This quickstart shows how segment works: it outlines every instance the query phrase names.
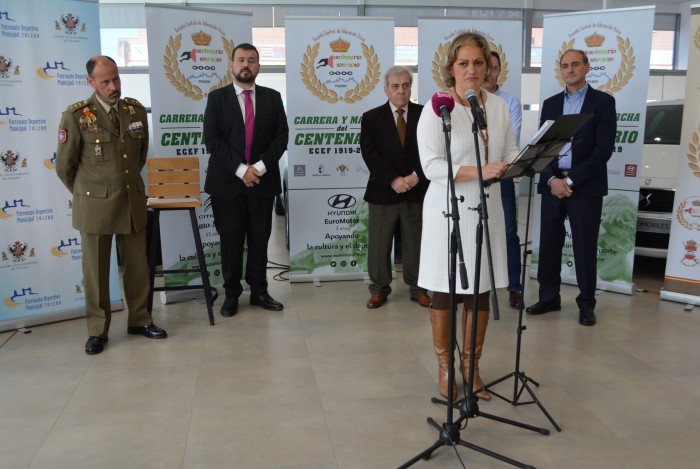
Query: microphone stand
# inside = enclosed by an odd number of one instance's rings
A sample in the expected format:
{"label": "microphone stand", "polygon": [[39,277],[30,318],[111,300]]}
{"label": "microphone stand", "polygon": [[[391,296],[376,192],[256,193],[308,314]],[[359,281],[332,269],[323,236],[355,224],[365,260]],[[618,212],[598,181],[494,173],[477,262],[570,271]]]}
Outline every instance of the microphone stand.
{"label": "microphone stand", "polygon": [[[528,253],[532,253],[528,246],[530,212],[533,195],[533,180],[535,174],[542,171],[558,157],[562,149],[567,143],[571,142],[573,137],[591,116],[590,114],[574,114],[560,116],[554,123],[544,130],[544,135],[535,135],[535,140],[522,151],[504,178],[512,178],[524,176],[530,177],[529,192],[527,210],[525,240],[523,246],[521,281],[525,286]],[[522,342],[522,333],[527,329],[523,324],[524,301],[519,308],[516,349],[515,370],[512,372],[485,385],[477,391],[487,390],[493,395],[515,406],[535,403],[558,432],[562,432],[561,428],[545,408],[534,393],[528,383],[532,382],[535,386],[539,386],[538,382],[527,376],[520,368],[520,362]],[[490,388],[512,377],[514,378],[513,391],[513,398],[509,399],[501,394],[495,392]],[[520,401],[523,391],[527,391],[532,400],[523,402]]]}
{"label": "microphone stand", "polygon": [[[480,194],[480,202],[477,208],[468,208],[479,212],[479,220],[475,228],[476,232],[475,280],[475,284],[473,288],[472,331],[476,331],[478,322],[478,304],[481,268],[482,248],[485,240],[491,288],[490,292],[494,320],[499,320],[499,310],[496,294],[493,265],[488,222],[488,207],[486,201],[485,184],[483,178],[482,165],[478,139],[477,121],[475,117],[472,126],[476,156],[476,163]],[[476,393],[487,388],[485,386],[472,392],[473,386],[475,353],[476,343],[476,334],[472,333],[469,344],[470,350],[470,355],[468,367],[469,377],[464,399],[456,405],[460,412],[459,423],[471,417],[481,417],[518,427],[537,432],[543,435],[550,435],[549,430],[491,414],[481,412],[477,403]],[[504,461],[520,467],[530,467],[521,465],[517,461],[512,462],[505,457]],[[431,402],[448,405],[447,403],[434,397]],[[490,454],[490,456],[500,459],[499,455]],[[462,345],[467,348],[467,343]]]}
{"label": "microphone stand", "polygon": [[[458,254],[460,259],[460,274],[463,290],[468,289],[468,283],[462,248],[457,201],[463,202],[463,197],[457,198],[455,188],[450,147],[451,143],[450,131],[443,121],[443,131],[445,135],[446,155],[448,171],[448,189],[450,196],[450,213],[444,215],[453,220],[450,238],[448,279],[450,322],[449,327],[448,394],[446,402],[435,398],[430,399],[434,403],[440,402],[446,404],[447,414],[446,420],[441,426],[431,417],[427,417],[427,422],[439,431],[439,437],[435,443],[398,468],[403,469],[410,467],[421,459],[426,460],[440,447],[461,445],[486,455],[524,469],[533,469],[535,468],[461,439],[460,428],[466,428],[467,423],[461,424],[467,419],[481,415],[494,420],[515,425],[545,434],[550,432],[545,429],[541,429],[503,418],[480,413],[477,402],[478,398],[472,391],[476,341],[476,334],[472,333],[470,344],[469,378],[461,406],[457,406],[454,400],[453,383],[455,382],[454,353],[456,346],[456,260]],[[483,231],[484,212],[486,212],[486,198],[481,168],[476,121],[475,118],[472,128],[475,140],[477,167],[480,188],[479,223],[477,227],[477,254],[475,263],[474,310],[472,317],[472,331],[476,331],[478,315],[478,289],[480,278],[481,238]],[[494,283],[489,237],[487,232],[487,247],[492,287]],[[460,409],[460,417],[454,422],[452,409],[456,407]],[[495,307],[494,316],[497,320],[497,306],[494,288],[491,289]],[[461,363],[460,370],[464,369]]]}
{"label": "microphone stand", "polygon": [[[519,306],[516,347],[516,352],[515,367],[514,371],[485,385],[482,389],[488,390],[492,394],[500,399],[505,401],[514,406],[531,404],[535,403],[558,432],[563,431],[539,400],[527,382],[532,382],[535,386],[539,387],[539,383],[530,377],[526,376],[525,372],[520,370],[520,363],[522,340],[522,334],[527,328],[523,323],[523,313],[525,308],[524,301],[521,301]],[[529,177],[529,189],[526,216],[525,236],[523,245],[521,279],[521,285],[525,285],[528,255],[532,253],[532,250],[528,248],[529,240],[529,224],[533,194],[533,183],[535,172],[530,166],[525,171],[524,175]],[[512,377],[514,378],[513,389],[513,397],[510,399],[494,391],[491,388]],[[522,402],[520,401],[523,391],[527,391],[531,400]],[[549,150],[549,146],[544,146],[544,149],[539,152],[540,156],[546,154]]]}

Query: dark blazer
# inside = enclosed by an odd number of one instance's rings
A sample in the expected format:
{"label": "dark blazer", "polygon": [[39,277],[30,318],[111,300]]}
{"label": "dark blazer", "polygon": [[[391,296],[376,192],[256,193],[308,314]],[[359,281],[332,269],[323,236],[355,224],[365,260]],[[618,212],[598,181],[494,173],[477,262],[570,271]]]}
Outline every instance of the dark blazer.
{"label": "dark blazer", "polygon": [[203,127],[206,146],[210,154],[204,189],[210,195],[232,199],[237,195],[244,192],[253,197],[260,198],[270,198],[281,193],[281,183],[279,173],[279,160],[287,148],[289,129],[280,93],[275,90],[257,85],[255,87],[255,124],[250,164],[263,160],[267,171],[258,184],[249,189],[235,173],[240,164],[245,162],[245,127],[240,105],[233,84],[210,92],[205,110]]}
{"label": "dark blazer", "polygon": [[[611,157],[615,141],[616,129],[616,111],[614,98],[606,93],[595,89],[589,86],[580,113],[592,113],[593,115],[574,137],[572,148],[572,165],[569,176],[574,183],[574,189],[575,193],[586,196],[606,196],[608,191],[607,170],[607,162]],[[554,120],[563,114],[564,98],[564,91],[544,100],[540,120],[540,126],[547,120]],[[548,193],[550,190],[547,183],[550,178],[555,175],[556,159],[550,167],[541,172],[538,187],[538,193]]]}
{"label": "dark blazer", "polygon": [[[405,201],[422,202],[429,183],[422,170],[418,151],[417,136],[417,126],[423,106],[409,102],[408,107],[406,139],[405,149],[401,146],[393,114],[388,100],[385,104],[364,113],[362,117],[361,130],[361,146],[362,156],[370,172],[367,186],[364,198],[367,202],[384,205],[395,204]],[[391,187],[391,182],[397,177],[407,176],[415,171],[421,181],[416,187],[402,194],[396,193]]]}

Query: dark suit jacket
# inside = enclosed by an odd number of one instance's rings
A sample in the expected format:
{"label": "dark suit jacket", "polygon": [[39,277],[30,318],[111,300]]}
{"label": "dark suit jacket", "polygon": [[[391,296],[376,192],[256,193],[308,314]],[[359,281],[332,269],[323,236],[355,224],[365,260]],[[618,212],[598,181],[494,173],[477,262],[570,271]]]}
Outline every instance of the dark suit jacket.
{"label": "dark suit jacket", "polygon": [[267,171],[260,179],[260,183],[249,189],[235,173],[240,164],[245,162],[245,127],[240,105],[233,84],[215,90],[209,94],[204,116],[203,126],[205,142],[210,155],[204,189],[210,195],[232,199],[240,193],[246,193],[250,196],[258,198],[273,197],[281,192],[281,186],[278,163],[287,147],[289,130],[280,92],[257,84],[255,88],[255,124],[250,164],[263,160]]}
{"label": "dark suit jacket", "polygon": [[[417,126],[423,106],[409,102],[405,149],[401,146],[392,111],[388,102],[363,114],[361,126],[361,146],[362,156],[370,172],[369,178],[364,198],[367,202],[384,205],[395,204],[405,201],[422,202],[429,183],[422,170],[419,157],[417,139]],[[403,177],[409,175],[415,171],[421,181],[416,187],[402,194],[396,193],[391,187],[391,182],[397,177]]]}
{"label": "dark suit jacket", "polygon": [[[574,183],[574,193],[586,196],[607,196],[608,185],[607,178],[607,162],[611,157],[615,141],[616,129],[616,116],[615,101],[613,97],[604,92],[599,91],[589,86],[582,105],[581,113],[592,113],[593,117],[580,129],[574,137],[572,148],[572,165],[569,176]],[[547,120],[554,120],[563,114],[564,98],[564,91],[544,100],[540,121],[540,126]],[[554,167],[551,166],[541,172],[538,187],[538,193],[549,193],[548,181],[555,173]],[[555,159],[552,165],[557,164]]]}

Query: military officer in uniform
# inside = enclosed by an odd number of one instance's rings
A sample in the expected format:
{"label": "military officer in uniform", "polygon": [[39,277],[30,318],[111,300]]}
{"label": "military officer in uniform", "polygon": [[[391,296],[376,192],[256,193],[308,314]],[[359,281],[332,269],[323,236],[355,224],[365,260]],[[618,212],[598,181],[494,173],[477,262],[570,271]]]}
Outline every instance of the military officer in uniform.
{"label": "military officer in uniform", "polygon": [[89,99],[72,105],[63,113],[59,127],[56,169],[58,176],[73,196],[72,226],[81,233],[82,261],[85,290],[87,323],[89,336],[84,349],[88,355],[102,352],[107,341],[111,317],[109,285],[110,255],[114,236],[118,247],[123,268],[124,295],[128,309],[128,333],[158,339],[167,337],[166,331],[154,325],[147,309],[149,281],[146,247],[146,229],[147,213],[145,187],[140,173],[146,161],[148,145],[148,127],[146,110],[142,104],[131,98],[120,99],[121,86],[118,68],[114,60],[106,56],[98,56],[90,59],[86,64],[88,84],[96,91]]}

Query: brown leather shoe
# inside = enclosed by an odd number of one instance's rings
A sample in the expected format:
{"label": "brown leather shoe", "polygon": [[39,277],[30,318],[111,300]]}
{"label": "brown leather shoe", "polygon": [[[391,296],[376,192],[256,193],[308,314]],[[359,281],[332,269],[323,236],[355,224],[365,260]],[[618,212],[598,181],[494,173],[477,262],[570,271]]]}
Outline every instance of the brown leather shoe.
{"label": "brown leather shoe", "polygon": [[386,300],[381,294],[377,293],[373,294],[372,294],[366,305],[368,309],[375,309],[381,307]]}
{"label": "brown leather shoe", "polygon": [[422,293],[417,296],[411,298],[411,301],[417,302],[420,306],[427,308],[431,306],[432,301],[429,295],[425,293]]}
{"label": "brown leather shoe", "polygon": [[509,294],[509,302],[511,307],[515,309],[520,309],[523,304],[522,292],[518,290],[514,291],[510,291]]}

